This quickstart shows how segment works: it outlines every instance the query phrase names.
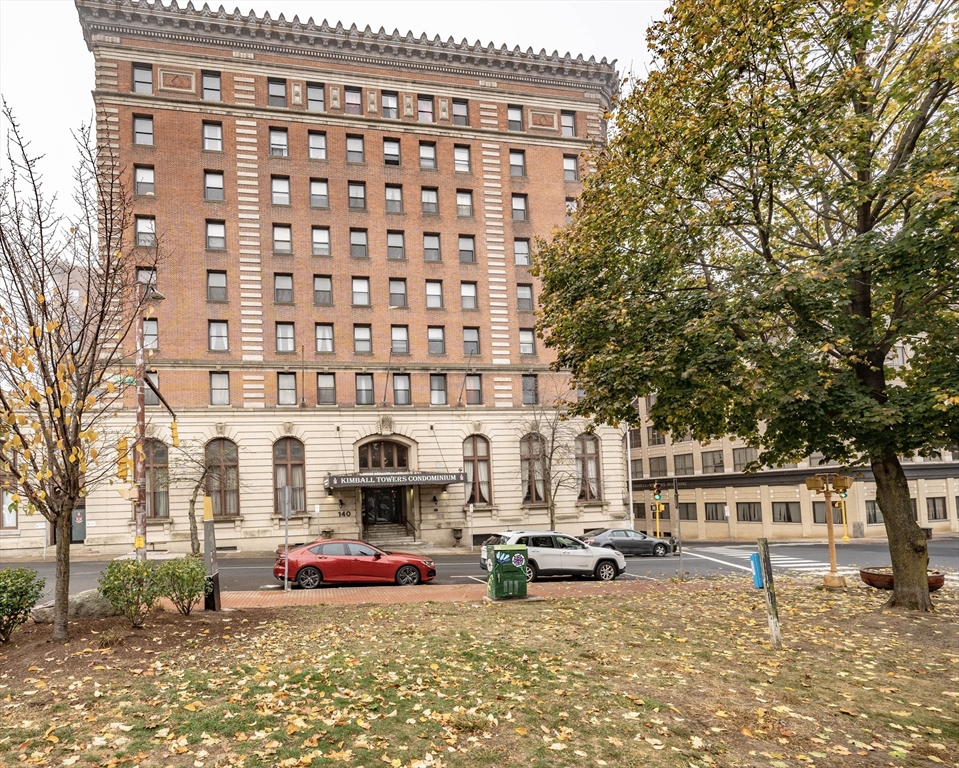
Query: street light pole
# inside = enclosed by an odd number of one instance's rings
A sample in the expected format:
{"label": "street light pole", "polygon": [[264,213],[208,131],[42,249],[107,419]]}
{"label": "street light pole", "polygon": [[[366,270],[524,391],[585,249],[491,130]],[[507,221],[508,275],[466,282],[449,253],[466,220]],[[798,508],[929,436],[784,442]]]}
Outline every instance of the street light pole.
{"label": "street light pole", "polygon": [[851,478],[844,476],[827,473],[823,473],[806,479],[806,487],[811,491],[823,494],[826,511],[827,534],[830,563],[830,572],[824,576],[823,585],[828,588],[841,588],[846,586],[845,578],[838,574],[835,541],[835,534],[832,504],[832,491],[843,493],[851,484]]}

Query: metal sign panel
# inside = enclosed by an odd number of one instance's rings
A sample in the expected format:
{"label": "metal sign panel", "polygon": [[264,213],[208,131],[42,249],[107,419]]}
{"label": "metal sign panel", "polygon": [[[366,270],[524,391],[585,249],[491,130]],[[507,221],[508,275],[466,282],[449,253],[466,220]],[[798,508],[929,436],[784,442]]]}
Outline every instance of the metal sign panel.
{"label": "metal sign panel", "polygon": [[385,487],[413,485],[441,485],[465,483],[466,477],[464,472],[448,473],[431,473],[409,472],[405,473],[389,472],[376,472],[351,475],[330,475],[325,482],[325,488],[358,488]]}

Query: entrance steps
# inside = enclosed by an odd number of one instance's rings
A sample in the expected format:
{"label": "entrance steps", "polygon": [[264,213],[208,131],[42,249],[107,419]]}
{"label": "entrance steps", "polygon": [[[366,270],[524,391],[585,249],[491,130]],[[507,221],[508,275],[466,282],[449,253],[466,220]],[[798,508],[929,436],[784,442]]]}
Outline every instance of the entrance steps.
{"label": "entrance steps", "polygon": [[424,546],[424,542],[415,540],[408,534],[405,526],[397,524],[380,524],[365,527],[364,534],[364,540],[380,549],[401,551],[420,548]]}

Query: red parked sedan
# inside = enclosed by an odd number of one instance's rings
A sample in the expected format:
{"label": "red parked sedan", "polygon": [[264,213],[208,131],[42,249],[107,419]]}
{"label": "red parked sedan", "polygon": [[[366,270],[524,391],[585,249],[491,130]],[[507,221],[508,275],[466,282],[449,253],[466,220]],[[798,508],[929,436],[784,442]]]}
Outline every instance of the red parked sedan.
{"label": "red parked sedan", "polygon": [[[436,575],[435,565],[432,559],[421,555],[385,551],[358,540],[321,540],[290,550],[288,572],[290,581],[305,589],[314,589],[325,583],[395,583],[401,585],[414,585],[432,580]],[[277,550],[277,558],[273,568],[273,576],[282,582],[284,578],[285,562],[283,547]]]}

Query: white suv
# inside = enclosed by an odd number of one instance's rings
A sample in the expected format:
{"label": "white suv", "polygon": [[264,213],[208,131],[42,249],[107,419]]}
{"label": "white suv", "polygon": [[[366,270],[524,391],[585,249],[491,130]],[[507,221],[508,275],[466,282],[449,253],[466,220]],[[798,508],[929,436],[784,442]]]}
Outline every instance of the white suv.
{"label": "white suv", "polygon": [[538,576],[571,575],[589,575],[598,580],[609,581],[614,579],[626,570],[625,556],[618,551],[588,545],[570,535],[555,531],[529,530],[506,530],[493,535],[482,546],[480,552],[480,564],[483,570],[492,570],[491,548],[496,545],[526,545],[528,552],[526,567],[527,582],[535,581]]}

